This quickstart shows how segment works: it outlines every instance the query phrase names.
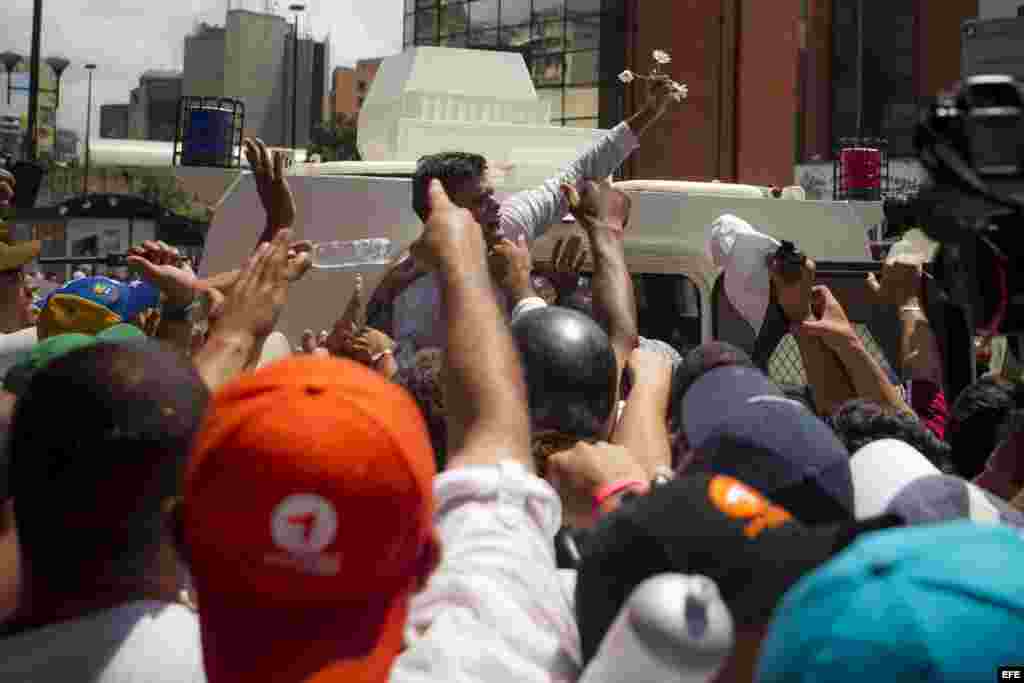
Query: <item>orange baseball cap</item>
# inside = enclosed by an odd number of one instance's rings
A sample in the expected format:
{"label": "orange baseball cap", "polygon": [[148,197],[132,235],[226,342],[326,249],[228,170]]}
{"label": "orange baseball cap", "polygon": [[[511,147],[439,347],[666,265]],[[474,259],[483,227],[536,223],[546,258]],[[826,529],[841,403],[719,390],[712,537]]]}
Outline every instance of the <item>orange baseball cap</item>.
{"label": "orange baseball cap", "polygon": [[198,595],[205,668],[210,683],[259,680],[281,682],[386,681],[393,661],[401,650],[408,603],[430,559],[434,505],[432,485],[436,470],[427,428],[414,401],[405,390],[357,363],[328,357],[299,355],[271,364],[232,383],[214,396],[186,469],[183,508],[184,540]]}

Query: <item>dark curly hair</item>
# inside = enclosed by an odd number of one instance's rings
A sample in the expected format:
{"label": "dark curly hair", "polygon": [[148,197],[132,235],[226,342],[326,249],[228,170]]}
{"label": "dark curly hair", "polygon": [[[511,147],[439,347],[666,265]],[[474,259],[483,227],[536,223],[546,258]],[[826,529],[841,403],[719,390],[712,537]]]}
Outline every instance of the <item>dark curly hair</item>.
{"label": "dark curly hair", "polygon": [[852,455],[864,446],[875,441],[889,438],[901,440],[919,451],[944,474],[955,474],[951,447],[939,438],[914,415],[887,407],[870,400],[854,399],[842,404],[828,420],[836,434]]}
{"label": "dark curly hair", "polygon": [[453,192],[452,183],[481,178],[486,173],[487,165],[486,159],[478,154],[459,152],[443,152],[422,157],[418,160],[416,169],[412,178],[412,207],[422,221],[426,222],[429,208],[428,201],[429,179],[434,178],[439,179],[448,193]]}
{"label": "dark curly hair", "polygon": [[958,476],[970,479],[981,473],[987,460],[998,443],[1000,429],[1015,409],[1024,408],[1024,387],[1000,377],[985,377],[966,387],[957,398],[953,405],[946,431],[946,440],[952,448],[952,455]]}

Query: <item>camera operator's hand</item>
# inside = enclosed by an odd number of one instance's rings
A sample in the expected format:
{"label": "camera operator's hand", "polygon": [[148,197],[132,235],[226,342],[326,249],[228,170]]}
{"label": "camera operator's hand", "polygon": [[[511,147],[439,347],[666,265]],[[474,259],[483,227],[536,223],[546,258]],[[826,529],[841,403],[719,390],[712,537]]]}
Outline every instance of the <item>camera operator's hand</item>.
{"label": "camera operator's hand", "polygon": [[888,258],[883,264],[879,279],[872,273],[868,274],[866,280],[869,289],[879,303],[894,306],[918,306],[924,277],[923,260],[919,255],[903,254],[898,256]]}
{"label": "camera operator's hand", "polygon": [[15,189],[16,181],[14,175],[5,169],[0,169],[0,209],[5,209],[10,207],[15,195]]}
{"label": "camera operator's hand", "polygon": [[780,258],[772,257],[770,261],[771,277],[777,300],[783,311],[787,320],[791,323],[799,323],[812,318],[813,289],[816,273],[816,263],[805,255],[801,267],[788,266]]}
{"label": "camera operator's hand", "polygon": [[812,290],[812,317],[799,324],[800,329],[815,337],[819,338],[832,348],[836,349],[852,343],[859,343],[859,339],[842,306],[827,286],[814,286]]}
{"label": "camera operator's hand", "polygon": [[597,227],[608,227],[621,234],[627,226],[631,209],[631,200],[625,193],[612,187],[611,183],[606,179],[599,183],[586,179],[581,182],[579,190],[569,184],[563,184],[561,188],[569,206],[570,211],[583,228],[589,232]]}
{"label": "camera operator's hand", "polygon": [[602,442],[594,445],[581,442],[571,449],[552,454],[547,460],[547,479],[559,494],[563,503],[565,524],[578,528],[587,528],[592,525],[595,496],[602,487],[615,482],[631,480],[646,482],[650,479],[644,467],[636,461],[626,448]]}

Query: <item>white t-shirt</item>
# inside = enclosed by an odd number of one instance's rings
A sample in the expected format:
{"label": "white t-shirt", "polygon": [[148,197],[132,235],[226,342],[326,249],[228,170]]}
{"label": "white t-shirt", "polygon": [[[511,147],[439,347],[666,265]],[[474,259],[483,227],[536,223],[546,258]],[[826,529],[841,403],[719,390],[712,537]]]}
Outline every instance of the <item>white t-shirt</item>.
{"label": "white t-shirt", "polygon": [[497,466],[468,467],[441,473],[434,484],[438,512],[434,521],[442,543],[442,561],[424,591],[413,597],[406,632],[406,649],[397,659],[390,675],[390,683],[431,683],[437,681],[468,683],[510,682],[523,683],[566,683],[577,680],[581,670],[581,654],[570,590],[571,581],[557,570],[553,538],[561,525],[562,509],[557,493],[543,480],[527,472],[519,464],[503,463]]}
{"label": "white t-shirt", "polygon": [[25,632],[0,640],[0,681],[25,683],[205,683],[198,616],[182,605],[140,600],[81,618]]}
{"label": "white t-shirt", "polygon": [[0,384],[6,375],[9,369],[19,361],[23,353],[33,348],[38,340],[36,327],[32,326],[13,333],[5,334],[0,334]]}

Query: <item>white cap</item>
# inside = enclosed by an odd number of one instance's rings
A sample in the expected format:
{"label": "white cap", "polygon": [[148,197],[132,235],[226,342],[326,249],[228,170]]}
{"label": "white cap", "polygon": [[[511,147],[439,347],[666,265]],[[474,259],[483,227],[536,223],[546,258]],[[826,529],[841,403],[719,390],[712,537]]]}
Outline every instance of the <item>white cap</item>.
{"label": "white cap", "polygon": [[942,472],[917,450],[905,442],[895,439],[883,439],[868,444],[854,453],[850,460],[850,464],[854,493],[854,510],[857,520],[863,520],[883,514],[895,496],[909,484],[919,478],[938,474]]}
{"label": "white cap", "polygon": [[579,683],[661,683],[668,681],[683,683],[708,683],[714,680],[730,656],[734,641],[732,617],[714,582],[703,575],[662,574],[646,580],[635,589],[608,631],[597,653],[579,679]]}
{"label": "white cap", "polygon": [[747,222],[731,214],[724,214],[711,224],[708,246],[709,253],[716,266],[724,269],[724,292],[735,308],[751,326],[756,334],[760,334],[770,300],[771,291],[769,258],[775,254],[781,244],[778,240],[757,231]]}

